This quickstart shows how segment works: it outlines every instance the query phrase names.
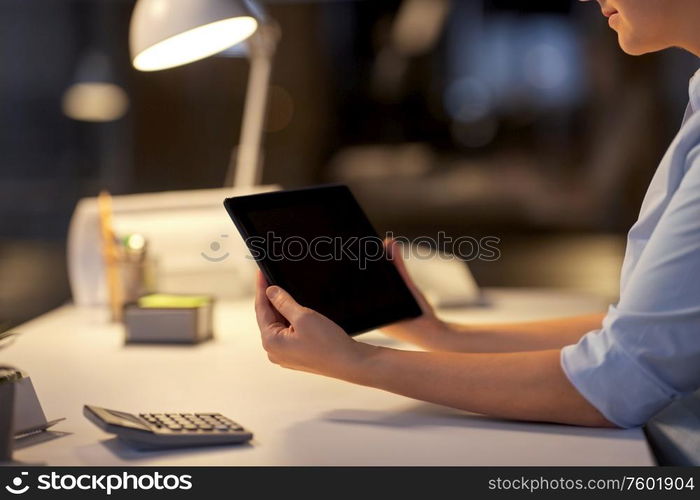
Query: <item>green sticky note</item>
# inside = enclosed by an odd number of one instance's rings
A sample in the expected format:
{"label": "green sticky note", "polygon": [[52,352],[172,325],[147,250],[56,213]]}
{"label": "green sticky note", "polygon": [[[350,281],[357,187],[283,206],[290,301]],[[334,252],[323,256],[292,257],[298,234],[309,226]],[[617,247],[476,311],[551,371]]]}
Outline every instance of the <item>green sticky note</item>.
{"label": "green sticky note", "polygon": [[138,305],[142,308],[197,308],[209,304],[210,300],[209,296],[189,295],[152,294],[141,297],[138,300]]}

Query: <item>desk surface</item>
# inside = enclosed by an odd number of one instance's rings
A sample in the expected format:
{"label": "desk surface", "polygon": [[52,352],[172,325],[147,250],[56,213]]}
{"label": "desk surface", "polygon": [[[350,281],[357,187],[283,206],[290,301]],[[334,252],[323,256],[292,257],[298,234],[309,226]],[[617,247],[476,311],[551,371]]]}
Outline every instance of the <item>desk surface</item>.
{"label": "desk surface", "polygon": [[[588,429],[567,426],[504,421],[470,414],[327,378],[286,370],[269,363],[260,344],[250,301],[218,303],[215,318],[217,340],[196,346],[124,346],[121,326],[107,323],[105,311],[64,306],[16,329],[22,334],[15,344],[2,352],[4,360],[29,372],[48,418],[68,417],[38,443],[14,451],[17,462],[54,465],[528,465],[653,465],[653,459],[641,430]],[[256,435],[250,445],[157,452],[135,452],[91,424],[80,414],[84,403],[137,413],[143,411],[219,411],[250,428]],[[560,291],[488,290],[493,306],[449,312],[448,317],[480,322],[520,320],[600,311],[604,306],[599,300]],[[377,344],[398,345],[374,332],[360,338]]]}

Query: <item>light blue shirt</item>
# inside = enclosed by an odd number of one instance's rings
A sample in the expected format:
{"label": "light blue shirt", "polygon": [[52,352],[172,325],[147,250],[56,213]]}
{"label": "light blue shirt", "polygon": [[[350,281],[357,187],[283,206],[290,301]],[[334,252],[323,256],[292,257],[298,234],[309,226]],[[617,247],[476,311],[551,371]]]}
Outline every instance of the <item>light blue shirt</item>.
{"label": "light blue shirt", "polygon": [[700,70],[690,80],[690,102],[681,128],[659,165],[645,196],[638,219],[629,232],[621,277],[620,298],[616,305],[611,305],[600,329],[589,332],[577,344],[564,347],[561,352],[561,365],[568,378],[581,394],[610,421],[621,427],[641,426],[656,413],[675,399],[700,388]]}

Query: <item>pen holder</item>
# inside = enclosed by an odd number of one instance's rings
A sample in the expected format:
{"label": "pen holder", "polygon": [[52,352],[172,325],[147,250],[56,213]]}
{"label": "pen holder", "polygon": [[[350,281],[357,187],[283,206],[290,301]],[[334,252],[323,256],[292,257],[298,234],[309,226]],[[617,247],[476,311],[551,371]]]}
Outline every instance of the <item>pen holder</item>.
{"label": "pen holder", "polygon": [[152,293],[156,290],[157,276],[157,262],[153,259],[149,257],[139,261],[124,259],[118,260],[115,265],[117,266],[121,280],[122,294],[124,303],[126,304],[137,301],[142,295]]}

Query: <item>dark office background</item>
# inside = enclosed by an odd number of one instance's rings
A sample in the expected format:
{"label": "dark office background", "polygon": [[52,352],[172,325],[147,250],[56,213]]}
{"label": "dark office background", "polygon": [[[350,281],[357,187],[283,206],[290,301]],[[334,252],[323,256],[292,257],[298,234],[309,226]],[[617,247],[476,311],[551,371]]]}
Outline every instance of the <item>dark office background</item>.
{"label": "dark office background", "polygon": [[[445,231],[453,235],[496,235],[501,238],[502,260],[490,263],[470,264],[481,285],[559,286],[597,293],[614,301],[625,232],[634,220],[648,180],[679,125],[687,98],[687,80],[699,65],[696,59],[677,50],[634,58],[622,54],[596,5],[574,1],[456,0],[278,1],[264,2],[283,31],[275,62],[265,143],[264,182],[292,187],[332,181],[349,183],[379,229],[413,237]],[[15,325],[69,299],[65,262],[65,236],[75,202],[107,187],[113,194],[222,187],[238,135],[248,66],[245,58],[213,57],[186,66],[155,73],[139,73],[129,66],[128,29],[133,0],[0,0],[0,323]],[[130,99],[127,114],[113,123],[89,123],[72,120],[62,113],[62,97],[87,54],[97,49],[108,56],[116,80]]]}

